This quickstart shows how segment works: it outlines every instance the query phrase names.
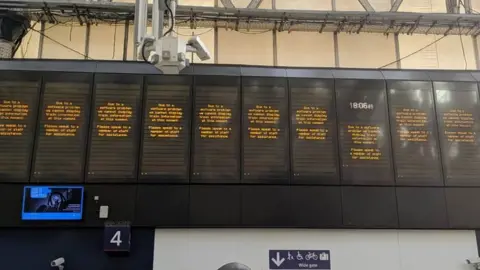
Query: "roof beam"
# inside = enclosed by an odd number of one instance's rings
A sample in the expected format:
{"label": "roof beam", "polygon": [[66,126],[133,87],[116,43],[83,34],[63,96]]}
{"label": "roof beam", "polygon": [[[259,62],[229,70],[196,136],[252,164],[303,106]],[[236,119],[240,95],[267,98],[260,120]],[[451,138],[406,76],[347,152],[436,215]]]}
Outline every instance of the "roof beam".
{"label": "roof beam", "polygon": [[397,12],[399,8],[403,1],[404,0],[395,0],[392,5],[391,10],[390,8],[390,12]]}
{"label": "roof beam", "polygon": [[252,9],[258,9],[261,4],[264,1],[262,0],[250,0],[252,1],[248,4],[247,8]]}
{"label": "roof beam", "polygon": [[447,13],[459,13],[459,11],[458,0],[445,0],[446,4],[446,7]]}
{"label": "roof beam", "polygon": [[374,8],[373,7],[368,0],[358,0],[358,1],[367,12],[375,12]]}
{"label": "roof beam", "polygon": [[220,0],[224,7],[229,8],[235,8],[235,7],[231,0]]}
{"label": "roof beam", "polygon": [[[357,32],[381,33],[418,34],[443,34],[453,26],[457,25],[460,17],[462,29],[470,29],[462,32],[461,35],[473,35],[480,32],[480,16],[472,14],[451,14],[395,12],[338,11],[283,10],[189,6],[177,6],[177,25],[188,28],[192,22],[199,28],[204,27],[211,28],[216,27],[220,28],[233,27],[240,29],[263,30],[272,30],[284,21],[286,31],[288,26],[290,31],[317,32],[346,32],[350,31]],[[49,2],[42,2],[45,0],[2,0],[0,4],[0,10],[14,10],[28,14],[33,18],[43,15],[44,20],[49,20],[53,23],[70,22],[80,16],[84,22],[95,21],[102,23],[110,21],[121,21],[134,19],[135,7],[134,3],[104,2],[89,2],[82,0],[46,0]],[[449,31],[449,35],[459,35],[458,31]],[[148,9],[151,15],[151,4]]]}

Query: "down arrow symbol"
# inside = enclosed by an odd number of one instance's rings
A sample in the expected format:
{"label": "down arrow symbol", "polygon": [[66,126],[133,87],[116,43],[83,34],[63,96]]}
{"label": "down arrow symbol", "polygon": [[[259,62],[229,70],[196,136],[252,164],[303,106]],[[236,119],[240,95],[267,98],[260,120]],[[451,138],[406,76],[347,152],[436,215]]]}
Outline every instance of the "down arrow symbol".
{"label": "down arrow symbol", "polygon": [[276,258],[271,258],[272,262],[278,267],[285,261],[285,258],[281,258],[280,255],[280,254],[278,251],[276,254]]}

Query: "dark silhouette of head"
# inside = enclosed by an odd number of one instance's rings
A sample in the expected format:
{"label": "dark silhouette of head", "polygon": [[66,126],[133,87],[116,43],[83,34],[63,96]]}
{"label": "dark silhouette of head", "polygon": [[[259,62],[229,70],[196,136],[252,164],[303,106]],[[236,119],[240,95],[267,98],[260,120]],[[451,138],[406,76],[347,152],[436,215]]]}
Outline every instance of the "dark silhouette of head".
{"label": "dark silhouette of head", "polygon": [[252,270],[249,267],[243,264],[235,262],[230,262],[232,263],[228,263],[219,268],[218,270]]}

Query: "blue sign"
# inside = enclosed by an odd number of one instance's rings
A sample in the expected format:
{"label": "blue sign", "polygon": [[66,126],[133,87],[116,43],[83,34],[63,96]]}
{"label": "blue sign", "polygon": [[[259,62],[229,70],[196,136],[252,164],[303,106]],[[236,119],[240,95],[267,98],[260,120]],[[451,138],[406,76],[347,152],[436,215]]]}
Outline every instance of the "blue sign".
{"label": "blue sign", "polygon": [[269,250],[269,269],[283,269],[288,270],[309,269],[331,270],[330,255],[330,250]]}

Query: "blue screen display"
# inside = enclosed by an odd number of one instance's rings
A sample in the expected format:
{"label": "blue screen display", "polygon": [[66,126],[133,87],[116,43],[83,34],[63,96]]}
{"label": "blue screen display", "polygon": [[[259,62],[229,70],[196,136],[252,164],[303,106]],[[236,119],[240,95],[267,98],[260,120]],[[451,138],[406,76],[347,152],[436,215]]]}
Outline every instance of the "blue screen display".
{"label": "blue screen display", "polygon": [[22,212],[22,220],[81,220],[83,211],[83,187],[75,186],[26,186],[24,189]]}

